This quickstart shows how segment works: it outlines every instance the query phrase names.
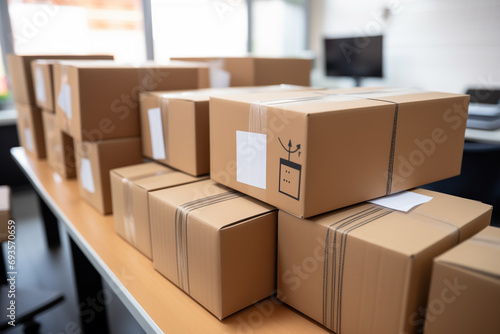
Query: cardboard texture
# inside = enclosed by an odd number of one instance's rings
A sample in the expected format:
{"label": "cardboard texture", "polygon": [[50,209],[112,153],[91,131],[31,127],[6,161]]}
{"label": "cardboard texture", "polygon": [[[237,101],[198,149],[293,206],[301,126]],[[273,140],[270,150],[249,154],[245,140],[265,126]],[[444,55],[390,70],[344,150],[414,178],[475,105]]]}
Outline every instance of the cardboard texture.
{"label": "cardboard texture", "polygon": [[208,177],[203,177],[197,178],[153,162],[110,170],[113,211],[115,230],[119,235],[149,258],[152,258],[150,225],[149,220],[149,210],[148,193],[155,190],[174,187],[181,185],[206,179]]}
{"label": "cardboard texture", "polygon": [[249,57],[177,57],[171,58],[173,60],[205,62],[209,63],[211,68],[211,87],[223,87],[254,86],[289,84],[305,86],[310,86],[310,74],[312,66],[312,59],[296,58],[275,58],[255,57],[251,56]]}
{"label": "cardboard texture", "polygon": [[52,169],[63,177],[67,179],[76,177],[76,166],[74,150],[74,143],[72,138],[57,127],[56,115],[49,111],[43,110],[42,114],[45,138],[46,152],[47,160]]}
{"label": "cardboard texture", "polygon": [[217,317],[223,319],[231,314],[271,295],[275,286],[276,276],[276,211],[273,207],[207,180],[173,188],[151,192],[149,196],[153,254],[153,264],[156,269]]}
{"label": "cardboard texture", "polygon": [[309,217],[343,207],[460,174],[469,96],[411,90],[386,89],[370,90],[353,89],[349,90],[328,90],[313,92],[276,92],[212,97],[210,103],[210,125],[211,179],[300,217]]}
{"label": "cardboard texture", "polygon": [[9,228],[9,220],[11,219],[10,212],[11,209],[10,204],[10,188],[7,186],[0,186],[0,242],[8,241],[9,232],[8,234]]}
{"label": "cardboard texture", "polygon": [[31,62],[37,59],[111,59],[115,58],[111,55],[25,55],[7,54],[7,62],[9,70],[9,76],[13,92],[14,100],[17,102],[32,105],[36,105],[36,101],[33,80]]}
{"label": "cardboard texture", "polygon": [[42,119],[42,111],[38,108],[33,106],[20,103],[16,103],[16,109],[18,113],[17,120],[17,128],[19,139],[19,141],[29,155],[38,159],[42,159],[46,157],[44,131]]}
{"label": "cardboard texture", "polygon": [[112,207],[110,177],[110,171],[116,168],[139,164],[142,162],[140,137],[132,137],[130,138],[125,138],[105,140],[96,142],[85,142],[75,141],[75,157],[77,168],[77,175],[81,197],[102,214],[107,214],[112,213]]}
{"label": "cardboard texture", "polygon": [[450,333],[458,334],[467,333],[495,334],[500,333],[500,320],[497,313],[500,308],[500,229],[495,227],[488,227],[483,230],[468,240],[436,258],[434,262],[431,285],[427,307],[425,333],[433,334]]}
{"label": "cardboard texture", "polygon": [[210,173],[209,122],[209,100],[211,95],[220,95],[279,90],[283,91],[298,90],[312,90],[310,87],[287,85],[270,86],[206,89],[176,92],[145,92],[140,94],[140,117],[143,151],[144,156],[165,164],[195,176]]}
{"label": "cardboard texture", "polygon": [[416,188],[413,192],[433,197],[430,201],[414,208],[406,213],[389,209],[369,203],[364,203],[303,220],[280,210],[278,221],[278,291],[283,301],[336,333],[416,333],[423,321],[419,320],[419,307],[425,307],[431,276],[432,262],[434,258],[489,225],[492,207],[479,202]]}
{"label": "cardboard texture", "polygon": [[134,66],[102,61],[103,62],[61,62],[54,65],[54,86],[56,102],[56,111],[59,126],[77,140],[89,141],[136,136],[140,136],[139,111],[139,93],[143,91],[208,88],[209,68],[204,64],[198,64],[186,62],[173,62],[166,65],[157,65],[150,63]]}

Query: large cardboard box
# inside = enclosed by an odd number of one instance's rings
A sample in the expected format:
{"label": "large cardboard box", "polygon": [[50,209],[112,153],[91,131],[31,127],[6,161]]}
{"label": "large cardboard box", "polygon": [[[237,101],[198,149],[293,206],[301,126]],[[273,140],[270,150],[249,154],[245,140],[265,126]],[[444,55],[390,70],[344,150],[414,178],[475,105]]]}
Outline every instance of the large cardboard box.
{"label": "large cardboard box", "polygon": [[115,230],[119,235],[149,258],[152,258],[148,194],[152,191],[166,188],[170,188],[185,184],[202,180],[208,177],[194,177],[156,163],[150,162],[111,170],[111,184],[113,211]]}
{"label": "large cardboard box", "polygon": [[255,86],[287,84],[306,86],[310,86],[310,74],[312,66],[312,59],[298,58],[274,58],[249,56],[247,57],[176,57],[170,59],[185,61],[206,62],[210,64],[211,70],[211,87],[220,87]]}
{"label": "large cardboard box", "polygon": [[287,85],[276,85],[274,86],[248,87],[209,89],[204,89],[189,91],[165,92],[145,92],[140,94],[140,110],[143,155],[147,157],[168,165],[195,176],[210,173],[209,130],[209,104],[210,96],[254,92],[270,91],[311,90],[310,87]]}
{"label": "large cardboard box", "polygon": [[33,83],[31,61],[38,59],[113,59],[113,55],[25,55],[7,54],[7,60],[12,90],[13,90],[14,100],[19,103],[29,104],[34,106],[36,102]]}
{"label": "large cardboard box", "polygon": [[488,227],[468,240],[436,258],[434,262],[430,292],[428,300],[425,327],[425,333],[434,334],[449,333],[460,334],[470,333],[493,334],[500,333],[500,320],[498,314],[500,307],[500,229],[495,227]]}
{"label": "large cardboard box", "polygon": [[76,177],[76,166],[74,150],[74,141],[70,136],[59,129],[57,125],[56,115],[48,110],[43,110],[42,114],[45,138],[46,152],[47,160],[52,169],[65,178],[72,178]]}
{"label": "large cardboard box", "polygon": [[217,184],[210,180],[206,180],[174,188],[151,192],[149,196],[154,268],[161,273],[218,318],[223,319],[231,314],[271,295],[275,287],[276,277],[276,224],[277,212],[273,207]]}
{"label": "large cardboard box", "polygon": [[[425,307],[431,276],[432,262],[434,258],[489,225],[492,209],[490,205],[422,189],[417,189],[401,194],[412,197],[416,194],[433,197],[430,201],[403,212],[369,203],[360,204],[304,220],[280,210],[278,221],[278,291],[282,301],[315,320],[336,333],[416,333],[423,321],[419,323],[418,311],[420,307]],[[399,198],[403,202],[408,200]]]}
{"label": "large cardboard box", "polygon": [[8,241],[9,231],[9,220],[11,219],[10,212],[10,188],[7,186],[0,186],[0,242]]}
{"label": "large cardboard box", "polygon": [[349,91],[279,92],[211,97],[210,106],[211,178],[218,182],[254,197],[300,217],[309,217],[343,207],[460,174],[469,96],[453,94],[392,89],[362,92],[358,89]]}
{"label": "large cardboard box", "polygon": [[140,137],[125,138],[105,140],[94,142],[87,142],[75,141],[75,158],[77,166],[77,173],[80,193],[82,198],[102,214],[108,214],[112,212],[112,207],[110,177],[110,171],[116,168],[138,164],[142,162]]}
{"label": "large cardboard box", "polygon": [[25,149],[28,154],[36,158],[41,159],[46,158],[44,131],[42,119],[42,111],[38,108],[31,105],[16,103],[16,109],[18,114],[17,119],[17,129],[20,143]]}
{"label": "large cardboard box", "polygon": [[68,133],[76,140],[89,141],[136,136],[140,136],[139,111],[139,93],[143,91],[208,88],[209,69],[206,65],[187,62],[173,62],[166,65],[159,65],[151,63],[142,64],[135,66],[103,61],[99,62],[81,62],[61,62],[53,65],[56,112],[58,118],[59,126]]}

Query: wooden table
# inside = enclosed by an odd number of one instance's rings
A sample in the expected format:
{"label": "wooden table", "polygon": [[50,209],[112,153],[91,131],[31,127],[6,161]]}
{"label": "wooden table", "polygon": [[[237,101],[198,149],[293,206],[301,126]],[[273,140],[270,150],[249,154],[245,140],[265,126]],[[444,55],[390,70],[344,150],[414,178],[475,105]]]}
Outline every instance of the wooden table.
{"label": "wooden table", "polygon": [[26,155],[23,147],[11,148],[12,156],[31,182],[38,193],[52,211],[62,223],[70,237],[100,275],[109,285],[147,333],[239,333],[244,334],[275,333],[332,333],[320,325],[273,298],[262,301],[220,321],[191,298],[155,270],[151,261],[131,246],[114,232],[113,215],[104,216],[100,214],[80,198],[77,181],[62,179],[52,171],[45,160],[37,160]]}

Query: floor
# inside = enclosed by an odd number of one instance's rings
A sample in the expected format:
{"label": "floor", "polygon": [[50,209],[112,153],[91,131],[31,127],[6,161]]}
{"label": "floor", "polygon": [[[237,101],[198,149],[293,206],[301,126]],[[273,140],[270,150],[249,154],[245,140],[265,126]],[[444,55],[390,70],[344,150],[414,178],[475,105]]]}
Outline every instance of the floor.
{"label": "floor", "polygon": [[[41,325],[40,333],[53,334],[72,334],[83,333],[80,327],[78,312],[79,310],[74,281],[69,238],[59,223],[59,230],[61,238],[61,246],[51,251],[47,246],[43,225],[40,218],[37,195],[33,189],[27,186],[23,189],[14,191],[12,195],[12,216],[16,223],[17,255],[17,289],[28,288],[34,288],[46,290],[56,290],[64,293],[65,299],[62,303],[39,315],[35,318]],[[111,333],[145,333],[121,302],[116,295],[111,294],[106,300],[108,322]],[[22,333],[22,326],[17,326],[4,332],[11,334]],[[112,291],[104,285],[104,290]],[[82,304],[82,310],[88,306]],[[4,255],[6,247],[4,242]]]}

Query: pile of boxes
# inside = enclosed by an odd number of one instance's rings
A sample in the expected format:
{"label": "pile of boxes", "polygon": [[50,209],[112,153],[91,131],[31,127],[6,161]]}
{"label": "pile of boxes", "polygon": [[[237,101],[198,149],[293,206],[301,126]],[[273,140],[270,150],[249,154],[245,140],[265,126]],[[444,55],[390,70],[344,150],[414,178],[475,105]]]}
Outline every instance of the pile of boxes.
{"label": "pile of boxes", "polygon": [[[82,197],[103,214],[113,211],[116,233],[154,262],[154,268],[221,320],[274,293],[280,300],[336,333],[420,333],[425,328],[430,333],[469,331],[496,332],[495,316],[472,304],[484,296],[490,308],[499,307],[498,257],[495,252],[500,243],[499,230],[489,227],[492,206],[415,187],[460,174],[469,96],[404,89],[366,88],[335,90],[308,88],[311,60],[245,57],[241,58],[182,58],[189,62],[160,66],[129,67],[103,62],[54,61],[52,65],[55,117],[46,116],[46,133],[59,131],[55,139],[46,135],[47,142],[75,140],[74,153]],[[34,76],[45,71],[36,68],[50,62],[33,62]],[[444,302],[442,290],[455,282]],[[446,305],[446,310],[435,315],[436,306]],[[59,165],[69,164],[63,157]],[[464,324],[455,325],[455,317]],[[463,280],[468,288],[461,291]],[[465,307],[475,312],[463,313]],[[475,313],[480,320],[470,320]],[[301,85],[265,86],[277,84]]]}

